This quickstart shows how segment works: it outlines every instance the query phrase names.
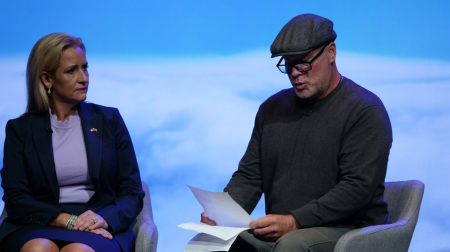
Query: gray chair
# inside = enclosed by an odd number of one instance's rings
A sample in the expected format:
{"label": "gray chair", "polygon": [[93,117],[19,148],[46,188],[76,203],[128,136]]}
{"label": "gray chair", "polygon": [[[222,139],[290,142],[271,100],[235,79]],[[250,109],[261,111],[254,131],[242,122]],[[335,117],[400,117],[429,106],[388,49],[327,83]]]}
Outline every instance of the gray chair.
{"label": "gray chair", "polygon": [[410,244],[417,221],[424,191],[424,184],[416,179],[411,181],[389,182],[385,184],[386,188],[385,193],[385,199],[389,204],[388,208],[390,213],[391,224],[371,226],[350,231],[341,237],[338,241],[333,252],[377,252],[381,251],[386,252],[407,252]]}
{"label": "gray chair", "polygon": [[143,208],[141,212],[137,217],[135,221],[131,225],[136,238],[135,243],[135,252],[157,252],[158,233],[157,228],[154,222],[151,202],[150,195],[148,187],[146,183],[142,181],[142,188],[145,192],[145,196],[143,202]]}
{"label": "gray chair", "polygon": [[[154,222],[153,217],[150,195],[147,184],[144,182],[142,182],[142,188],[145,193],[143,208],[141,212],[137,217],[135,221],[131,225],[136,238],[135,243],[135,252],[156,252],[157,248],[158,234],[157,228]],[[0,225],[7,216],[5,209],[4,209],[0,217]]]}

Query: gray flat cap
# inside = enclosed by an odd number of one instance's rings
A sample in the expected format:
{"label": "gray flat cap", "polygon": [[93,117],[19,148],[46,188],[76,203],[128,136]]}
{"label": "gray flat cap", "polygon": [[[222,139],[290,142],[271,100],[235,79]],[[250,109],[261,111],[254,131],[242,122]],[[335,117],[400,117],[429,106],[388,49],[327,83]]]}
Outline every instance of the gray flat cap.
{"label": "gray flat cap", "polygon": [[333,29],[333,22],[330,20],[314,14],[302,14],[291,19],[281,30],[272,44],[270,49],[272,54],[272,58],[276,56],[302,54],[307,53],[324,44],[327,42],[331,42],[336,39],[337,35]]}

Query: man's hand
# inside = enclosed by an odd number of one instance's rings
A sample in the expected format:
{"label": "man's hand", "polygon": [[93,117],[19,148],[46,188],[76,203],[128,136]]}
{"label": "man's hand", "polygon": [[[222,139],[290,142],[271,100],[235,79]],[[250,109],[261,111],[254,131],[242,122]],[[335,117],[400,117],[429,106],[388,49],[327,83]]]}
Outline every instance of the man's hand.
{"label": "man's hand", "polygon": [[201,215],[201,222],[212,226],[216,226],[216,224],[214,220],[209,219],[207,214],[205,213],[207,212],[202,212]]}
{"label": "man's hand", "polygon": [[249,232],[253,234],[255,238],[264,241],[269,242],[273,242],[277,241],[280,237],[289,232],[295,230],[300,229],[300,225],[292,215],[274,215],[270,214],[266,216],[254,221],[250,223],[250,227],[254,230],[249,230]]}

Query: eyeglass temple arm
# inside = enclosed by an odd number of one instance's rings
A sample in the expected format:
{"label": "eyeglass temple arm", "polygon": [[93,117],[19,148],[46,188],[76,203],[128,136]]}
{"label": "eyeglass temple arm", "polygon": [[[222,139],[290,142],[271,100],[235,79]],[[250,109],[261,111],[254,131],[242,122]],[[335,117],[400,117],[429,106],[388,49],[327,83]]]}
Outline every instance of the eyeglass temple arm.
{"label": "eyeglass temple arm", "polygon": [[277,64],[277,67],[280,66],[281,61],[284,59],[283,56],[282,56]]}

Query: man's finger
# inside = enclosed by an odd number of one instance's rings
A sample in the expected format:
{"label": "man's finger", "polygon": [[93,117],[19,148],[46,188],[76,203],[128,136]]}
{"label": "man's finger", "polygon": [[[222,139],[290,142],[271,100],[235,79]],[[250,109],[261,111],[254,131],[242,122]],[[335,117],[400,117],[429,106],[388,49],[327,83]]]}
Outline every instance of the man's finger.
{"label": "man's finger", "polygon": [[216,225],[215,221],[212,220],[208,218],[208,214],[207,216],[206,212],[202,212],[201,217],[201,222],[212,226],[216,226]]}
{"label": "man's finger", "polygon": [[257,229],[266,227],[270,226],[271,222],[271,219],[266,216],[264,217],[263,217],[254,221],[249,224],[250,228],[255,229]]}
{"label": "man's finger", "polygon": [[212,220],[208,218],[202,218],[201,222],[209,225],[216,226],[216,225],[215,221]]}
{"label": "man's finger", "polygon": [[269,226],[267,227],[255,229],[253,230],[253,234],[256,236],[264,237],[265,236],[273,235],[277,231],[271,226]]}
{"label": "man's finger", "polygon": [[276,230],[275,231],[273,227],[268,227],[260,229],[255,229],[253,232],[253,236],[258,239],[267,242],[276,242],[274,241],[278,240],[279,236]]}

